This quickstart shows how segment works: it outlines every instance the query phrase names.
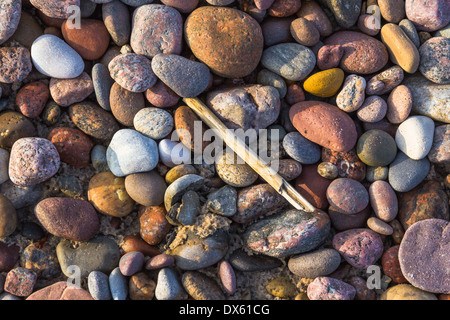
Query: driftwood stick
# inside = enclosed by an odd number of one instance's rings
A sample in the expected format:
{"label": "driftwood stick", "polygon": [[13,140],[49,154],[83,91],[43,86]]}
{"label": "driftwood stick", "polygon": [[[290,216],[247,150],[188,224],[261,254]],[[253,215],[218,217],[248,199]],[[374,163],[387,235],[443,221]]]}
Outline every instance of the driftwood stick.
{"label": "driftwood stick", "polygon": [[311,212],[317,210],[284,179],[271,167],[265,164],[254,151],[249,148],[243,141],[239,139],[214,115],[212,111],[197,98],[183,98],[184,102],[198,115],[200,119],[204,122],[219,135],[224,142],[257,173],[292,205],[297,209]]}

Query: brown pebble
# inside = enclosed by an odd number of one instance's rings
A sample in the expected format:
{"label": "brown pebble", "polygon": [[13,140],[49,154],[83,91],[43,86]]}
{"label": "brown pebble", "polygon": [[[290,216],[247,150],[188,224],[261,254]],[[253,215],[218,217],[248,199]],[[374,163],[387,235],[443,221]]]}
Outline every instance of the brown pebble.
{"label": "brown pebble", "polygon": [[140,232],[142,239],[151,245],[156,245],[160,243],[165,237],[171,228],[171,224],[167,221],[166,216],[166,211],[164,207],[160,206],[152,206],[146,207],[142,206],[139,210]]}
{"label": "brown pebble", "polygon": [[154,296],[156,285],[155,281],[153,281],[145,272],[141,272],[132,276],[129,281],[129,294],[131,300],[152,300]]}
{"label": "brown pebble", "polygon": [[144,256],[149,256],[151,257],[159,255],[161,253],[159,249],[156,247],[150,245],[141,239],[139,236],[135,235],[126,235],[121,245],[121,249],[126,253],[137,251],[138,251],[144,254]]}
{"label": "brown pebble", "polygon": [[29,83],[21,88],[18,92],[16,98],[16,104],[20,110],[23,115],[30,118],[35,118],[39,116],[43,110],[47,102],[50,97],[50,92],[48,86],[42,82],[38,81]]}

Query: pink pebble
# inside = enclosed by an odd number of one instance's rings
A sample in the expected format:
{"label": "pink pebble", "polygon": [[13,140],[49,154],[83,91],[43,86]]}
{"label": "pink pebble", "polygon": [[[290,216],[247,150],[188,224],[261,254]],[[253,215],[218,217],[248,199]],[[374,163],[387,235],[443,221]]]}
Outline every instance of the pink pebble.
{"label": "pink pebble", "polygon": [[231,265],[227,261],[223,261],[219,263],[219,275],[224,291],[230,295],[233,295],[236,291],[236,279],[234,271]]}
{"label": "pink pebble", "polygon": [[154,270],[172,266],[175,262],[175,259],[170,255],[165,254],[161,254],[151,258],[147,263],[145,267],[148,270]]}

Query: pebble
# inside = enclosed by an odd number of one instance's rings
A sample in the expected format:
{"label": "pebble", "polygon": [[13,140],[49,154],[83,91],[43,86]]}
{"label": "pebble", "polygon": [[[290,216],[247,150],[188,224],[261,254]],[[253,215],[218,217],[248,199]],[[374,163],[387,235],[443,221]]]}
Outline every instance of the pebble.
{"label": "pebble", "polygon": [[0,16],[0,44],[2,44],[8,40],[15,32],[18,29],[21,18],[21,7],[22,5],[20,0],[6,0],[2,5],[2,13]]}
{"label": "pebble", "polygon": [[230,257],[229,261],[233,268],[240,271],[245,272],[253,272],[257,271],[270,270],[281,266],[282,264],[280,260],[276,258],[258,254],[253,254],[249,255],[242,249],[238,249],[233,252]]}
{"label": "pebble", "polygon": [[291,132],[286,135],[283,140],[283,147],[287,154],[292,158],[302,164],[313,164],[319,161],[321,156],[321,151],[319,146],[303,137],[300,133],[296,132]]}
{"label": "pebble", "polygon": [[333,164],[329,162],[323,162],[318,165],[317,170],[318,174],[323,177],[330,180],[334,180],[338,175],[338,168]]}
{"label": "pebble", "polygon": [[237,211],[237,193],[236,189],[228,185],[221,188],[216,191],[210,193],[207,198],[206,204],[205,204],[209,211],[213,212],[217,214],[229,217],[233,216]]}
{"label": "pebble", "polygon": [[357,137],[356,128],[352,119],[345,113],[334,106],[324,102],[314,101],[304,101],[292,106],[289,112],[290,119],[295,128],[307,139],[323,147],[336,151],[350,151],[355,145]]}
{"label": "pebble", "polygon": [[372,183],[369,188],[370,203],[373,210],[376,216],[383,221],[388,222],[392,221],[397,215],[398,211],[398,200],[395,192],[392,188],[387,182],[379,180]]}
{"label": "pebble", "polygon": [[450,72],[448,68],[450,64],[449,61],[450,53],[449,55],[450,47],[450,38],[442,37],[435,37],[428,40],[420,46],[419,50],[420,56],[420,61],[419,70],[425,78],[435,83],[442,84],[450,84]]}
{"label": "pebble", "polygon": [[283,298],[291,298],[297,295],[297,289],[296,287],[289,278],[285,276],[281,276],[273,279],[268,282],[265,286],[265,288],[269,294],[276,297]]}
{"label": "pebble", "polygon": [[58,122],[61,115],[61,110],[60,106],[53,101],[49,101],[42,112],[40,116],[44,123],[49,127],[54,125]]}
{"label": "pebble", "polygon": [[0,193],[0,236],[1,238],[10,236],[16,229],[17,225],[17,216],[16,211],[13,205],[10,200],[6,197]]}
{"label": "pebble", "polygon": [[420,46],[420,39],[417,31],[414,25],[411,21],[407,19],[404,19],[400,21],[399,26],[418,49]]}
{"label": "pebble", "polygon": [[1,184],[0,193],[7,197],[12,203],[15,208],[19,209],[35,204],[38,199],[42,196],[43,192],[43,185],[39,184],[27,187],[17,185],[10,181]]}
{"label": "pebble", "polygon": [[171,139],[164,139],[159,142],[158,148],[160,160],[164,165],[171,168],[181,164],[186,164],[191,162],[191,153],[189,149],[182,143],[170,140]]}
{"label": "pebble", "polygon": [[257,8],[261,10],[265,10],[269,9],[272,4],[273,4],[275,0],[255,0],[254,2]]}
{"label": "pebble", "polygon": [[172,206],[181,200],[183,194],[188,191],[195,191],[199,190],[202,186],[204,182],[204,178],[198,175],[194,174],[188,174],[181,177],[171,184],[168,187],[164,196],[164,202],[166,210],[169,211]]}
{"label": "pebble", "polygon": [[380,130],[375,129],[367,131],[359,138],[356,149],[357,150],[357,154],[361,161],[370,166],[386,166],[393,162],[396,156],[397,152],[397,146],[395,141],[387,132]]}
{"label": "pebble", "polygon": [[184,288],[189,295],[195,300],[224,300],[225,296],[216,281],[210,277],[202,273],[195,271],[188,271],[183,274],[181,281]]}
{"label": "pebble", "polygon": [[[150,171],[156,167],[159,157],[158,148],[156,142],[150,138],[148,138],[134,130],[128,129],[121,129],[115,133],[107,149],[107,157],[108,165],[112,173],[118,177],[122,177],[133,173],[146,172]],[[128,154],[134,154],[134,156],[130,158]]]}
{"label": "pebble", "polygon": [[450,125],[442,125],[435,128],[434,135],[433,144],[430,151],[428,155],[428,159],[433,163],[437,163],[442,164],[450,163],[450,142],[449,144],[450,138]]}
{"label": "pebble", "polygon": [[349,75],[346,79],[342,88],[336,98],[336,103],[338,107],[342,110],[346,112],[352,112],[357,110],[361,107],[364,102],[365,98],[365,94],[366,82],[364,78],[356,75]]}
{"label": "pebble", "polygon": [[56,0],[30,0],[29,2],[40,11],[47,16],[53,18],[62,19],[66,19],[70,17],[73,12],[68,8],[72,5],[80,7],[80,0],[68,0],[63,2]]}
{"label": "pebble", "polygon": [[146,242],[151,245],[156,245],[160,243],[165,237],[170,230],[171,226],[166,218],[166,210],[161,206],[150,206],[148,207],[141,207],[139,211],[140,234],[142,238]]}
{"label": "pebble", "polygon": [[88,199],[92,204],[100,213],[111,216],[121,218],[126,216],[132,212],[134,204],[135,204],[132,198],[127,193],[125,185],[125,179],[117,177],[112,172],[102,172],[93,176],[89,181],[88,194]]}
{"label": "pebble", "polygon": [[189,174],[197,174],[197,170],[191,165],[186,164],[182,164],[174,167],[167,172],[165,178],[166,183],[169,185],[177,180],[177,179]]}
{"label": "pebble", "polygon": [[399,284],[391,287],[387,290],[381,295],[380,300],[396,300],[394,301],[403,300],[438,300],[434,294],[421,290],[409,284]]}
{"label": "pebble", "polygon": [[60,162],[60,158],[57,150],[51,142],[42,138],[22,138],[15,142],[11,150],[9,168],[9,177],[13,183],[22,186],[29,186],[38,184],[49,179],[59,171]]}
{"label": "pebble", "polygon": [[299,177],[302,172],[302,165],[298,162],[294,160],[290,159],[282,159],[278,160],[275,160],[271,161],[268,165],[272,167],[281,176],[287,181],[291,181]]}
{"label": "pebble", "polygon": [[15,265],[19,258],[20,254],[20,249],[17,245],[13,244],[7,244],[4,242],[0,242],[0,272],[7,272],[11,270]]}
{"label": "pebble", "polygon": [[[188,45],[196,57],[210,68],[212,72],[220,76],[230,78],[234,78],[246,76],[252,72],[257,66],[262,54],[264,41],[263,35],[260,27],[257,21],[250,16],[235,9],[224,7],[215,7],[208,6],[198,8],[192,12],[186,21],[185,26],[185,38]],[[226,29],[216,29],[217,24],[222,24],[227,25]],[[211,34],[212,37],[205,38],[203,34]]]}
{"label": "pebble", "polygon": [[357,0],[352,0],[344,3],[338,0],[325,0],[324,2],[328,7],[333,14],[337,22],[341,27],[345,28],[349,28],[353,26],[356,22],[358,18],[361,11],[361,5],[362,7],[361,1]]}
{"label": "pebble", "polygon": [[16,141],[22,138],[36,136],[36,129],[31,121],[21,114],[10,110],[0,113],[0,148],[11,148]]}
{"label": "pebble", "polygon": [[333,239],[333,246],[350,265],[356,268],[365,269],[372,265],[380,259],[383,253],[383,244],[380,235],[371,230],[363,228],[352,229],[336,234]]}
{"label": "pebble", "polygon": [[110,291],[108,277],[107,275],[100,271],[92,271],[88,277],[88,286],[89,292],[94,300],[111,300],[112,298]]}
{"label": "pebble", "polygon": [[163,81],[158,80],[155,85],[147,90],[145,94],[146,99],[154,106],[160,108],[166,108],[175,106],[179,102],[180,98],[176,93],[162,82]]}
{"label": "pebble", "polygon": [[219,268],[218,272],[222,286],[223,289],[225,293],[229,295],[233,295],[236,291],[237,289],[237,285],[236,276],[234,271],[233,268],[229,262],[224,260],[225,261],[221,261],[218,265]]}
{"label": "pebble", "polygon": [[328,36],[332,33],[333,29],[332,25],[328,17],[324,11],[318,3],[313,1],[309,1],[305,2],[302,2],[300,9],[297,13],[297,17],[303,18],[309,21],[313,22],[316,28],[320,32],[320,36],[324,37]]}
{"label": "pebble", "polygon": [[94,12],[97,6],[97,4],[96,3],[89,0],[80,0],[80,12],[81,18],[86,18],[91,16]]}
{"label": "pebble", "polygon": [[164,268],[159,271],[157,281],[155,292],[155,296],[157,300],[182,300],[187,298],[187,295],[184,289],[178,274],[174,269],[170,268]]}
{"label": "pebble", "polygon": [[358,19],[357,25],[360,31],[370,36],[375,36],[379,33],[380,29],[378,28],[374,22],[374,16],[370,14],[362,14]]}
{"label": "pebble", "polygon": [[370,123],[381,121],[386,115],[388,108],[387,103],[383,99],[378,96],[369,96],[364,102],[360,108],[357,112],[357,116],[359,120],[366,122],[372,122]]}
{"label": "pebble", "polygon": [[449,220],[435,219],[428,219],[414,223],[406,232],[400,245],[399,254],[399,258],[401,270],[406,279],[415,287],[422,290],[433,293],[450,293],[450,279],[445,275],[449,274],[447,269],[450,253],[447,245],[449,236]]}
{"label": "pebble", "polygon": [[338,67],[341,60],[343,56],[345,51],[343,45],[323,45],[319,50],[317,54],[317,64],[318,68],[322,70],[326,70]]}
{"label": "pebble", "polygon": [[270,16],[277,17],[286,17],[290,16],[294,14],[300,9],[301,5],[301,0],[275,0],[272,5],[268,8],[268,13]]}
{"label": "pebble", "polygon": [[[174,116],[174,121],[176,130],[176,134],[178,135],[180,140],[183,144],[185,146],[196,153],[202,153],[208,144],[208,142],[203,140],[203,138],[205,135],[206,129],[200,119],[193,110],[186,106],[181,106],[176,109]],[[201,135],[199,135],[201,129]],[[196,131],[199,130],[199,133]]]}
{"label": "pebble", "polygon": [[412,95],[410,89],[404,85],[400,85],[393,89],[389,96],[387,100],[387,110],[386,117],[391,123],[395,124],[399,124],[407,119],[411,111],[413,100]]}
{"label": "pebble", "polygon": [[237,212],[232,218],[232,220],[238,223],[247,223],[258,217],[268,214],[280,211],[286,206],[286,200],[276,192],[277,191],[268,184],[260,184],[252,186],[239,190],[237,198]]}
{"label": "pebble", "polygon": [[[366,208],[369,203],[369,195],[367,191],[361,183],[355,180],[346,178],[339,178],[331,182],[327,190],[327,197],[329,204],[335,208],[338,211],[345,214],[355,214],[361,211]],[[348,201],[349,199],[353,199],[352,201]]]}
{"label": "pebble", "polygon": [[261,23],[261,27],[264,39],[264,46],[269,47],[278,44],[288,42],[293,42],[294,40],[291,34],[290,29],[291,22],[295,19],[293,17],[281,18],[275,18],[269,16]]}
{"label": "pebble", "polygon": [[390,235],[394,232],[391,226],[385,222],[375,217],[372,217],[367,220],[367,226],[372,230],[382,235]]}
{"label": "pebble", "polygon": [[340,280],[328,277],[318,277],[308,285],[307,292],[308,298],[311,300],[353,300],[356,294],[356,289],[352,286]]}
{"label": "pebble", "polygon": [[86,99],[90,94],[94,92],[94,88],[92,80],[89,75],[85,71],[79,76],[72,79],[61,79],[51,78],[49,86],[51,95],[54,101],[59,105],[65,107],[82,101]]}
{"label": "pebble", "polygon": [[160,254],[151,258],[146,262],[145,269],[148,270],[156,270],[165,268],[173,266],[175,263],[175,259],[170,255],[164,254]]}
{"label": "pebble", "polygon": [[411,190],[418,185],[425,178],[428,173],[430,166],[428,159],[426,158],[419,160],[415,160],[411,159],[406,155],[402,152],[399,152],[394,160],[389,167],[389,182],[395,191],[400,192],[406,192]]}
{"label": "pebble", "polygon": [[270,256],[278,258],[309,251],[315,248],[324,241],[328,235],[330,228],[330,221],[328,217],[325,213],[318,211],[313,214],[307,212],[295,210],[288,210],[276,216],[266,218],[250,226],[244,235],[244,243],[250,250]]}
{"label": "pebble", "polygon": [[35,272],[31,270],[24,268],[18,267],[10,270],[6,276],[4,287],[4,291],[19,297],[27,297],[32,293],[37,280],[37,276]]}
{"label": "pebble", "polygon": [[222,229],[217,229],[214,233],[204,238],[202,238],[193,232],[194,231],[187,230],[184,236],[186,237],[184,242],[170,249],[165,253],[172,255],[176,261],[177,267],[183,270],[197,270],[209,267],[214,265],[224,257],[227,252],[229,247],[228,243],[229,239],[228,233]]}
{"label": "pebble", "polygon": [[414,224],[419,221],[427,219],[439,219],[450,220],[448,202],[448,198],[445,192],[437,181],[428,181],[409,191],[401,194],[399,200],[400,205],[399,208],[399,215],[398,219],[404,228],[406,230]]}
{"label": "pebble", "polygon": [[121,244],[121,248],[125,253],[137,251],[141,252],[146,256],[152,257],[160,254],[161,253],[159,249],[155,247],[150,245],[140,238],[140,236],[136,235],[128,235],[124,237],[124,241]]}
{"label": "pebble", "polygon": [[316,59],[314,53],[308,48],[302,45],[295,43],[282,43],[270,47],[264,50],[261,60],[261,64],[267,69],[281,76],[286,79],[294,81],[299,81],[305,79],[312,71],[316,63]]}
{"label": "pebble", "polygon": [[146,273],[141,272],[131,276],[129,283],[129,295],[131,300],[152,300],[154,296],[156,284],[155,281],[150,278]]}
{"label": "pebble", "polygon": [[18,92],[16,98],[16,104],[20,110],[21,113],[27,117],[31,118],[35,118],[39,116],[43,110],[46,105],[47,101],[50,97],[49,87],[42,82],[37,81],[29,83],[21,88]]}
{"label": "pebble", "polygon": [[187,98],[194,98],[203,92],[208,86],[210,79],[210,73],[208,68],[205,64],[193,61],[177,55],[171,54],[157,54],[152,60],[152,67],[157,77],[180,97]]}
{"label": "pebble", "polygon": [[108,68],[100,63],[96,63],[92,69],[92,80],[97,102],[104,110],[109,111],[111,110],[110,103],[110,92],[114,81],[111,77]]}
{"label": "pebble", "polygon": [[133,122],[135,129],[146,136],[155,140],[159,140],[167,136],[172,132],[174,125],[174,121],[172,116],[167,111],[157,108],[144,108],[139,111],[135,116]]}
{"label": "pebble", "polygon": [[362,211],[355,214],[350,215],[339,212],[339,210],[331,206],[328,209],[328,213],[333,227],[338,231],[343,231],[351,229],[360,228],[364,227],[368,218],[370,214],[370,209],[371,208],[367,207]]}
{"label": "pebble", "polygon": [[[342,45],[344,50],[344,54],[340,62],[340,67],[344,72],[351,73],[364,74],[362,75],[374,73],[382,69],[387,63],[389,58],[387,49],[381,41],[362,33],[351,31],[338,31],[323,41],[325,45]],[[327,0],[331,2],[335,0]],[[355,17],[357,18],[359,14]]]}
{"label": "pebble", "polygon": [[142,205],[147,206],[151,206],[160,205],[163,203],[164,193],[167,187],[165,182],[163,178],[158,174],[154,170],[150,172],[140,173],[128,175],[125,179],[125,187],[127,192],[133,200]]}
{"label": "pebble", "polygon": [[126,300],[129,291],[128,284],[128,280],[120,271],[119,267],[118,267],[113,270],[112,271],[109,276],[109,284],[113,300]]}
{"label": "pebble", "polygon": [[450,123],[450,114],[448,113],[446,101],[450,100],[450,94],[448,89],[450,85],[438,84],[429,81],[425,78],[421,76],[413,76],[406,79],[404,83],[410,90],[412,94],[413,102],[412,111],[418,114],[427,116],[434,120],[446,123]]}
{"label": "pebble", "polygon": [[319,42],[320,38],[320,32],[316,27],[314,23],[304,18],[298,18],[291,23],[290,31],[293,37],[299,44],[306,46],[314,46]]}
{"label": "pebble", "polygon": [[317,171],[318,165],[306,165],[302,167],[302,173],[295,181],[294,185],[296,190],[309,202],[314,206],[319,209],[324,209],[328,208],[328,201],[326,195],[326,191],[331,181],[319,175]]}
{"label": "pebble", "polygon": [[86,290],[75,287],[77,286],[68,285],[67,281],[60,281],[36,291],[29,296],[26,300],[53,300],[51,301],[60,300],[93,300],[92,296]]}
{"label": "pebble", "polygon": [[280,99],[282,99],[286,96],[287,92],[287,88],[286,83],[282,77],[266,69],[262,69],[262,70],[258,72],[257,79],[257,83],[262,85],[265,86],[271,86],[277,89],[279,93]]}
{"label": "pebble", "polygon": [[344,80],[344,72],[338,68],[334,68],[330,69],[316,73],[307,78],[303,84],[304,90],[316,96],[325,98],[334,96],[338,91],[342,84]]}
{"label": "pebble", "polygon": [[215,167],[217,173],[222,180],[226,183],[234,187],[246,187],[254,183],[259,177],[257,173],[247,164],[233,152],[224,152],[223,155],[217,158]]}
{"label": "pebble", "polygon": [[89,202],[80,199],[52,197],[54,198],[47,198],[39,202],[34,209],[34,212],[39,221],[48,232],[56,236],[75,241],[86,241],[90,239],[99,231],[100,223],[96,211]]}
{"label": "pebble", "polygon": [[2,47],[0,50],[0,82],[7,83],[21,82],[27,77],[32,70],[32,66],[29,50],[25,48],[21,47]]}
{"label": "pebble", "polygon": [[106,158],[106,152],[107,148],[102,145],[95,145],[92,150],[91,153],[91,158],[92,164],[95,170],[102,172],[103,171],[109,171],[109,170]]}
{"label": "pebble", "polygon": [[433,142],[434,129],[435,129],[433,120],[425,116],[412,116],[400,124],[396,133],[395,140],[398,148],[410,158],[414,160],[420,160],[426,157],[430,150]]}
{"label": "pebble", "polygon": [[90,152],[94,145],[90,138],[78,129],[63,127],[59,127],[51,130],[47,138],[54,145],[58,152],[61,160],[62,161],[72,166],[79,168],[83,168],[89,165],[90,161]]}
{"label": "pebble", "polygon": [[160,53],[173,54],[180,54],[182,46],[183,24],[181,14],[175,9],[171,7],[157,4],[151,4],[138,7],[133,14],[132,23],[132,28],[130,40],[130,44],[136,54],[143,55],[152,58]]}
{"label": "pebble", "polygon": [[125,276],[130,276],[134,275],[143,269],[144,263],[144,255],[140,252],[136,251],[134,252],[126,253],[126,254],[122,256],[119,262],[119,266],[121,273]]}
{"label": "pebble", "polygon": [[378,3],[379,8],[382,16],[386,21],[398,24],[405,16],[405,10],[404,3],[403,1],[383,0],[379,0]]}
{"label": "pebble", "polygon": [[8,180],[9,180],[8,168],[9,166],[9,153],[7,150],[3,149],[0,148],[0,185]]}
{"label": "pebble", "polygon": [[111,78],[115,80],[122,88],[132,92],[144,92],[156,83],[157,79],[152,69],[152,62],[144,56],[133,53],[127,53],[115,57],[109,64],[108,66]]}
{"label": "pebble", "polygon": [[330,150],[326,148],[322,148],[322,161],[330,163],[337,167],[338,175],[339,177],[353,179],[359,181],[363,181],[365,177],[366,173],[366,166],[358,157],[354,149],[347,152],[339,152]]}
{"label": "pebble", "polygon": [[25,268],[31,270],[36,273],[37,277],[40,279],[44,279],[49,280],[58,277],[61,273],[59,264],[54,250],[51,246],[47,245],[40,247],[38,243],[32,243],[23,250],[20,260],[20,265]]}
{"label": "pebble", "polygon": [[143,93],[137,92],[132,92],[124,88],[116,82],[111,88],[110,97],[110,105],[112,113],[117,121],[123,125],[129,127],[133,127],[133,121],[135,116],[139,111],[145,107],[145,99]]}
{"label": "pebble", "polygon": [[27,222],[22,223],[21,229],[21,233],[25,238],[36,241],[41,240],[44,236],[45,234],[42,228],[37,224],[36,223],[27,221]]}
{"label": "pebble", "polygon": [[298,276],[302,278],[308,278],[313,279],[319,277],[328,275],[335,271],[339,267],[341,260],[339,253],[335,250],[330,248],[326,248],[290,257],[288,263],[288,267],[291,272]]}
{"label": "pebble", "polygon": [[401,270],[398,254],[399,254],[399,245],[396,245],[386,250],[382,257],[382,262],[383,272],[393,280],[396,284],[402,283],[406,283],[408,282],[404,276]]}
{"label": "pebble", "polygon": [[79,28],[72,28],[72,23],[65,21],[62,25],[61,29],[64,39],[68,45],[72,48],[85,60],[98,60],[103,56],[108,48],[110,40],[110,34],[102,21],[93,19],[81,19]]}
{"label": "pebble", "polygon": [[122,46],[128,44],[130,40],[131,32],[131,17],[127,6],[123,2],[116,0],[110,2],[102,4],[102,16],[104,24],[112,39],[114,43],[118,46]]}
{"label": "pebble", "polygon": [[405,0],[405,10],[407,18],[412,21],[418,30],[425,31],[435,31],[447,25],[450,21],[450,16],[448,13],[450,10],[450,5],[447,1],[443,0],[438,0],[429,2],[424,0]]}
{"label": "pebble", "polygon": [[[264,129],[275,122],[280,113],[281,106],[279,93],[275,87],[258,85],[249,85],[240,87],[219,89],[209,92],[206,97],[206,104],[221,121],[230,129],[243,129],[245,133],[249,129],[256,129],[254,130]],[[254,121],[256,117],[259,121]]]}
{"label": "pebble", "polygon": [[84,69],[84,63],[82,57],[65,42],[56,36],[47,34],[41,36],[34,41],[31,48],[31,57],[34,67],[41,73],[52,78],[65,79],[71,79],[80,76]]}
{"label": "pebble", "polygon": [[394,66],[374,76],[367,81],[366,90],[366,95],[382,95],[388,93],[402,82],[404,78],[404,73],[402,68],[398,66]]}
{"label": "pebble", "polygon": [[373,182],[381,180],[387,180],[389,171],[388,167],[381,167],[383,166],[376,167],[368,166],[367,169],[366,176],[366,180],[369,182]]}

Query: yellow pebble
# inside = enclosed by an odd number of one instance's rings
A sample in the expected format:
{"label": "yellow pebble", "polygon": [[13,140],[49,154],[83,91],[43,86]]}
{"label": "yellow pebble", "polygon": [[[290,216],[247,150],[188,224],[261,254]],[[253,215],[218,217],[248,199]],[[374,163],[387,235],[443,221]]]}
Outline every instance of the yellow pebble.
{"label": "yellow pebble", "polygon": [[316,96],[325,98],[330,97],[336,94],[341,86],[344,80],[344,71],[338,68],[333,68],[316,73],[310,76],[303,84],[304,90]]}
{"label": "yellow pebble", "polygon": [[268,282],[265,288],[270,294],[276,297],[284,298],[288,298],[293,297],[296,295],[297,291],[296,286],[286,277],[277,277],[279,278],[275,278]]}
{"label": "yellow pebble", "polygon": [[309,300],[309,299],[306,293],[302,292],[303,293],[298,293],[300,294],[296,295],[295,300]]}

